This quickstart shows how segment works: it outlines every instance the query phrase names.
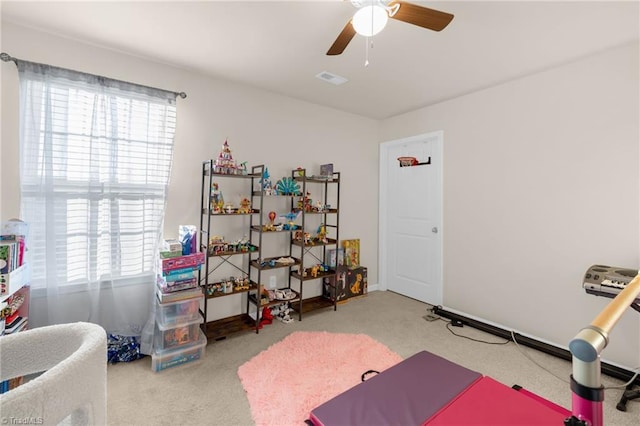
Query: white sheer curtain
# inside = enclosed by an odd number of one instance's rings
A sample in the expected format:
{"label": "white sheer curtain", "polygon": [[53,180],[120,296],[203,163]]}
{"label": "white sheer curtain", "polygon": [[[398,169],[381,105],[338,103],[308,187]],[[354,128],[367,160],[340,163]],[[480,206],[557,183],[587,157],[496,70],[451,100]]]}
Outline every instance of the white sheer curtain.
{"label": "white sheer curtain", "polygon": [[[21,216],[30,226],[28,255],[33,303],[31,317],[42,318],[35,326],[78,321],[87,321],[99,324],[112,334],[139,336],[149,315],[155,282],[155,269],[171,166],[176,118],[175,93],[145,87],[41,64],[18,61],[20,81],[20,160]],[[44,296],[47,303],[36,303]]]}

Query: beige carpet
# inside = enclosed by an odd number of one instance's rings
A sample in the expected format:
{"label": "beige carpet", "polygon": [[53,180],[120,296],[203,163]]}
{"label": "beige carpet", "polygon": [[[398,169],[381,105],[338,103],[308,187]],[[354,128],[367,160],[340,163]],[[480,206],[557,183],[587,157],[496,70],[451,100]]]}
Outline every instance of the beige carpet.
{"label": "beige carpet", "polygon": [[[366,296],[339,306],[336,312],[329,309],[308,314],[299,322],[284,324],[277,321],[257,333],[240,334],[222,341],[209,343],[206,348],[205,359],[197,364],[188,364],[156,373],[152,372],[150,357],[130,363],[115,364],[108,367],[108,420],[110,425],[170,425],[183,424],[206,425],[253,425],[248,401],[237,374],[238,367],[294,331],[320,331],[367,334],[405,359],[423,349],[489,376],[509,386],[517,384],[564,407],[571,408],[571,395],[567,381],[571,371],[570,363],[526,347],[518,348],[512,343],[505,345],[488,345],[453,336],[446,328],[443,321],[429,322],[422,318],[427,312],[427,305],[390,292],[373,292]],[[628,402],[628,410],[625,414],[614,408],[623,390],[611,389],[605,392],[605,424],[613,426],[637,426],[640,422],[640,400]],[[502,339],[468,327],[454,329],[457,333],[483,340],[498,342]],[[604,386],[619,385],[620,381],[604,376]],[[536,365],[531,359],[551,371],[553,375]]]}

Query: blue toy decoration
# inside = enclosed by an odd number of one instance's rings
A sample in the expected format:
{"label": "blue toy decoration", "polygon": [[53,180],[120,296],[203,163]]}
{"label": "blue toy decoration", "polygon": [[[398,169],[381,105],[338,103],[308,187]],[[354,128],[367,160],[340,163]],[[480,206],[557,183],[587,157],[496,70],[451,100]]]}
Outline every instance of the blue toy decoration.
{"label": "blue toy decoration", "polygon": [[260,183],[262,191],[264,191],[266,195],[271,195],[272,188],[272,184],[269,178],[270,178],[268,168],[265,167],[262,176],[260,180]]}
{"label": "blue toy decoration", "polygon": [[282,195],[292,195],[297,196],[301,195],[301,192],[299,184],[297,184],[293,178],[289,177],[284,177],[277,182],[275,187],[277,194]]}
{"label": "blue toy decoration", "polygon": [[279,216],[279,218],[285,219],[288,221],[284,225],[283,229],[288,230],[294,230],[299,229],[299,226],[294,223],[300,215],[302,213],[299,211],[292,211],[292,212],[282,215]]}

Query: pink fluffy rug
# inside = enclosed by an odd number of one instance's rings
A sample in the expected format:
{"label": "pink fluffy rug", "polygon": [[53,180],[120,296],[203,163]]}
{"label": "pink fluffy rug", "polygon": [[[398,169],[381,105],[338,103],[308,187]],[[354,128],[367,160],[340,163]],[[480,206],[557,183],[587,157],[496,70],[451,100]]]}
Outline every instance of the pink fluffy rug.
{"label": "pink fluffy rug", "polygon": [[273,345],[239,367],[238,373],[251,407],[252,415],[256,425],[303,425],[312,409],[359,383],[363,373],[370,369],[381,371],[398,363],[403,359],[384,345],[366,335],[360,334],[340,334],[324,332],[294,332],[281,341]]}

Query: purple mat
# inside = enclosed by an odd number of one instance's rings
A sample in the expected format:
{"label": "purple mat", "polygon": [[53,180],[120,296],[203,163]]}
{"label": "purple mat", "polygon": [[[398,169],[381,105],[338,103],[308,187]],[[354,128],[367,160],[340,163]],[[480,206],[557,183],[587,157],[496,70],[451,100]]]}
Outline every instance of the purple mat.
{"label": "purple mat", "polygon": [[368,426],[396,424],[409,425],[420,425],[436,413],[470,385],[482,377],[480,373],[470,370],[431,353],[422,351],[377,375],[350,389],[312,410],[309,418],[316,426],[349,426],[364,425]]}

